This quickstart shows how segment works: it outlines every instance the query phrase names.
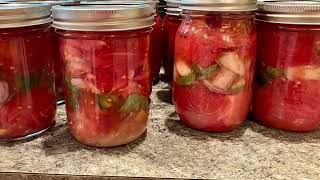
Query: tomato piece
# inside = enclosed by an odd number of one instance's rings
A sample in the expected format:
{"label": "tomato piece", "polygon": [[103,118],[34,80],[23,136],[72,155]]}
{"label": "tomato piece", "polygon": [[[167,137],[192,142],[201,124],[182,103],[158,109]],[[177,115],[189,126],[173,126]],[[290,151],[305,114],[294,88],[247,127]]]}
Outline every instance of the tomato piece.
{"label": "tomato piece", "polygon": [[306,131],[310,131],[316,129],[320,124],[320,106],[319,108],[320,99],[316,97],[320,97],[320,92],[318,88],[320,84],[320,82],[316,81],[301,81],[297,82],[291,81],[285,81],[278,79],[271,84],[262,87],[258,87],[255,92],[253,104],[253,112],[256,119],[266,125],[272,127],[285,130],[296,131],[301,132]]}
{"label": "tomato piece", "polygon": [[[249,102],[250,97],[247,92],[243,92],[236,95],[223,95],[210,92],[203,84],[199,83],[192,87],[187,87],[176,85],[174,86],[173,93],[174,101],[176,109],[182,121],[188,125],[194,128],[206,131],[222,132],[229,131],[233,129],[239,125],[246,117],[248,111],[247,106]],[[181,96],[182,93],[185,96]]]}
{"label": "tomato piece", "polygon": [[[298,27],[291,25],[277,25],[275,25],[260,23],[258,31],[260,32],[258,37],[258,41],[263,43],[263,46],[258,47],[258,51],[259,57],[257,58],[267,65],[284,68],[295,66],[300,66],[305,65],[312,64],[318,61],[320,57],[317,53],[316,48],[317,43],[320,39],[315,36],[314,32],[306,31],[294,30]],[[288,28],[291,29],[293,30],[288,30]]]}

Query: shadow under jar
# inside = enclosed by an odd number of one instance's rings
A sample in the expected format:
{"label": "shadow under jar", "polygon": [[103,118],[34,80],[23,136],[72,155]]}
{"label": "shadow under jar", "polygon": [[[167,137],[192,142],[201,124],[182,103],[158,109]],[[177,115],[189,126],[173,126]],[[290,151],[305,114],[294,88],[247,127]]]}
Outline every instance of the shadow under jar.
{"label": "shadow under jar", "polygon": [[[108,147],[126,144],[136,139],[145,132],[148,119],[148,101],[150,90],[150,70],[149,66],[150,36],[154,20],[153,7],[145,5],[81,5],[79,6],[55,6],[53,9],[54,26],[58,35],[60,53],[65,65],[65,91],[67,115],[70,129],[75,138],[80,142],[87,145],[101,147]],[[72,15],[77,13],[77,17]]]}
{"label": "shadow under jar", "polygon": [[[265,2],[260,5],[257,15],[258,41],[258,47],[256,76],[254,92],[253,113],[256,120],[269,127],[285,130],[301,132],[314,130],[318,128],[320,124],[320,22],[320,3],[303,1],[298,2],[288,1],[282,2]],[[272,12],[273,16],[268,17]]]}
{"label": "shadow under jar", "polygon": [[213,132],[224,132],[233,130],[241,124],[246,118],[250,105],[252,88],[252,84],[256,54],[256,31],[253,19],[257,1],[249,0],[244,4],[238,4],[237,1],[219,1],[217,5],[211,1],[202,1],[198,0],[190,3],[182,1],[183,19],[182,23],[176,35],[175,46],[174,72],[173,85],[173,99],[176,110],[182,120],[187,126],[204,131]]}
{"label": "shadow under jar", "polygon": [[56,101],[54,85],[52,49],[52,38],[50,20],[50,7],[42,4],[1,4],[0,7],[0,140],[16,140],[28,138],[39,134],[53,125],[56,109]]}
{"label": "shadow under jar", "polygon": [[168,54],[166,59],[164,59],[163,66],[164,66],[165,74],[165,81],[169,83],[170,84],[172,83],[173,75],[173,68],[174,56],[175,40],[176,34],[180,25],[181,25],[182,19],[180,15],[181,11],[180,6],[180,0],[169,0],[167,4],[168,8],[167,7],[167,12],[164,21],[164,30],[165,38],[167,38],[166,42],[167,44],[166,46]]}

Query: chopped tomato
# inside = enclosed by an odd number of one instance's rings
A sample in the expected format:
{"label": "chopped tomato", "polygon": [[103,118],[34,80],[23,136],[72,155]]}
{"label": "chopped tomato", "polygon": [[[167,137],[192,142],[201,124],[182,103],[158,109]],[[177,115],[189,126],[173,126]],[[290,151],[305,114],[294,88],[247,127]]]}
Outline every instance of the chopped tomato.
{"label": "chopped tomato", "polygon": [[258,87],[255,92],[254,96],[253,107],[253,112],[256,119],[260,121],[264,124],[273,127],[286,130],[295,131],[308,131],[316,129],[320,124],[320,109],[319,105],[320,101],[319,98],[314,98],[320,96],[320,92],[318,88],[320,85],[320,83],[316,81],[300,81],[296,82],[292,81],[284,81],[279,79],[270,84],[262,87]]}
{"label": "chopped tomato", "polygon": [[45,88],[34,88],[31,92],[23,94],[18,94],[11,98],[9,102],[1,106],[0,107],[0,129],[4,129],[7,130],[7,134],[0,135],[0,138],[12,138],[21,137],[28,134],[33,133],[46,128],[52,124],[54,119],[56,106],[55,95],[51,93]]}
{"label": "chopped tomato", "polygon": [[174,93],[173,95],[176,109],[181,118],[184,122],[192,127],[202,130],[207,131],[213,131],[218,132],[229,131],[241,124],[242,120],[245,119],[248,111],[249,95],[248,93],[241,93],[233,96],[229,95],[224,95],[210,92],[205,86],[200,83],[192,87],[174,86]]}

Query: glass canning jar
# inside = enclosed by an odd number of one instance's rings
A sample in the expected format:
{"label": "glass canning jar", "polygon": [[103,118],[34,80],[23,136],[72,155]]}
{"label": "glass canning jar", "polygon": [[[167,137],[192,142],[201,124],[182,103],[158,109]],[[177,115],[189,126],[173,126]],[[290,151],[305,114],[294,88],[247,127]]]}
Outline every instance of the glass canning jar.
{"label": "glass canning jar", "polygon": [[0,7],[0,140],[7,140],[22,139],[39,134],[53,125],[56,109],[56,99],[54,86],[52,48],[52,38],[50,20],[50,6],[42,4],[1,4]]}
{"label": "glass canning jar", "polygon": [[224,132],[232,130],[240,125],[246,118],[250,105],[252,88],[252,84],[256,54],[256,31],[254,21],[254,12],[256,8],[256,0],[245,0],[240,2],[237,0],[224,1],[198,0],[182,0],[181,4],[183,20],[181,25],[176,35],[175,44],[174,70],[173,85],[173,99],[176,110],[182,121],[190,127],[204,131],[213,132]]}
{"label": "glass canning jar", "polygon": [[253,106],[253,113],[256,120],[269,127],[285,130],[302,132],[314,130],[318,128],[320,124],[320,24],[320,3],[307,1],[286,1],[282,2],[265,2],[260,4],[257,14],[258,44],[257,64]]}
{"label": "glass canning jar", "polygon": [[150,69],[149,65],[150,57],[150,36],[154,22],[154,14],[153,7],[141,4],[139,5],[91,5],[69,6],[55,6],[53,9],[54,26],[58,35],[60,53],[64,63],[66,106],[69,128],[76,139],[83,144],[100,147],[107,147],[121,145],[128,143],[136,139],[145,132],[148,119],[148,101],[150,90]]}
{"label": "glass canning jar", "polygon": [[167,39],[166,43],[167,53],[168,54],[166,59],[164,59],[163,66],[164,66],[165,74],[165,81],[171,84],[172,83],[173,75],[173,67],[174,57],[175,39],[177,31],[182,21],[182,17],[180,15],[181,11],[180,6],[180,0],[168,0],[167,3],[167,12],[164,21],[164,28],[165,38]]}

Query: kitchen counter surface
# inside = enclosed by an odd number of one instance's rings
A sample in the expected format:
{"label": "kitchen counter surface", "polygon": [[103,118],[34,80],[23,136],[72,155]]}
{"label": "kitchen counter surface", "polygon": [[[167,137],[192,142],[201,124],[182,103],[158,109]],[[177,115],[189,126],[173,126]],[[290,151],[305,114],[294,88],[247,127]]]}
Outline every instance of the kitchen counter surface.
{"label": "kitchen counter surface", "polygon": [[202,133],[185,127],[178,121],[178,117],[174,112],[174,108],[170,103],[170,97],[167,85],[161,83],[154,87],[152,98],[150,121],[148,131],[139,139],[135,142],[125,146],[113,148],[94,148],[85,146],[78,143],[70,136],[66,124],[66,117],[63,105],[58,108],[56,126],[50,131],[38,138],[28,142],[0,143],[0,177],[8,177],[8,173],[23,173],[75,175],[100,176],[154,177],[169,178],[203,178],[258,179],[263,178],[286,179],[320,179],[320,131],[302,134],[290,133],[263,127],[252,121],[248,121],[240,128],[230,133],[216,134]]}

